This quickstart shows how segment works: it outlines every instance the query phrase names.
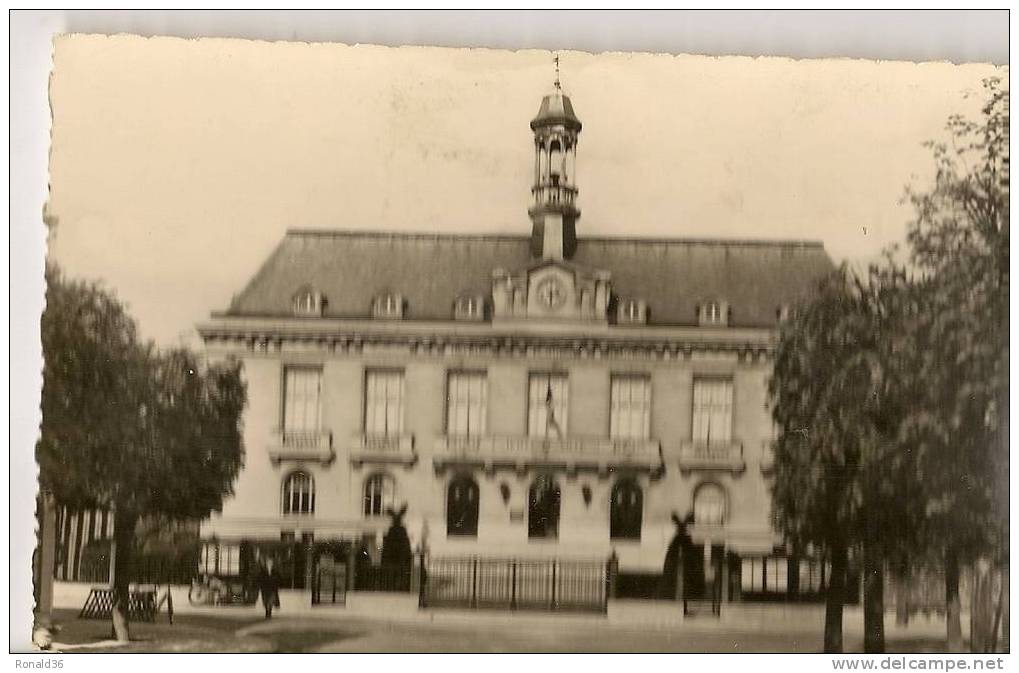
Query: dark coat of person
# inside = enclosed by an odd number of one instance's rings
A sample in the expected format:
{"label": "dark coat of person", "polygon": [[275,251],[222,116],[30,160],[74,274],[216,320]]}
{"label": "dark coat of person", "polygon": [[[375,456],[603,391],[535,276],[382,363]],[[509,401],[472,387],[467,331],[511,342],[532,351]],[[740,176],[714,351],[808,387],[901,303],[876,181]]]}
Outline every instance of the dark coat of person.
{"label": "dark coat of person", "polygon": [[260,567],[257,580],[257,584],[263,604],[267,606],[271,605],[275,607],[279,607],[279,590],[281,583],[281,578],[274,564],[272,568],[268,568],[264,565]]}

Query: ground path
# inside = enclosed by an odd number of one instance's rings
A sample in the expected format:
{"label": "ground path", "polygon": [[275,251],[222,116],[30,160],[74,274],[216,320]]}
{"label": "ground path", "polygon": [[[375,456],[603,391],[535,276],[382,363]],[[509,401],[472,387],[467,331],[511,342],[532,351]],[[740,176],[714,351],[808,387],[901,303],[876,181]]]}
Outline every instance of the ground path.
{"label": "ground path", "polygon": [[[154,623],[133,623],[131,643],[114,647],[87,648],[80,651],[155,652],[750,652],[820,652],[822,645],[821,625],[794,621],[763,631],[703,620],[692,621],[679,625],[641,628],[591,619],[559,619],[551,615],[487,614],[484,619],[458,618],[455,614],[446,619],[399,621],[336,614],[327,616],[281,615],[268,622],[251,614],[179,614],[172,625],[161,619]],[[57,610],[56,619],[63,626],[54,641],[80,646],[110,638],[109,622],[78,619],[75,611]],[[889,629],[888,648],[890,652],[941,652],[945,644],[937,629],[927,628]],[[862,636],[851,623],[846,630],[846,652],[862,651]]]}

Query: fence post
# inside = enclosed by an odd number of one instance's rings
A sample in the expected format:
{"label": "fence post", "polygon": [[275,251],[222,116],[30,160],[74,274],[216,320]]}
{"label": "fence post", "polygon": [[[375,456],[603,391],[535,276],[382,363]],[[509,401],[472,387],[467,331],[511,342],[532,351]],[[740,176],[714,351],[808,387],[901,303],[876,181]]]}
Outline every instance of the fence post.
{"label": "fence post", "polygon": [[552,560],[551,593],[551,607],[554,611],[557,607],[556,595],[557,573],[558,560]]}
{"label": "fence post", "polygon": [[477,607],[477,595],[478,573],[478,558],[474,556],[472,563],[472,582],[471,605],[472,609]]}
{"label": "fence post", "polygon": [[509,563],[511,563],[511,609],[516,609],[517,579],[517,563],[515,559]]}
{"label": "fence post", "polygon": [[606,564],[606,574],[605,603],[604,607],[607,612],[608,602],[610,599],[615,598],[615,594],[617,589],[616,584],[616,576],[618,572],[618,557],[614,548]]}
{"label": "fence post", "polygon": [[427,590],[426,587],[427,581],[425,551],[422,549],[419,554],[419,578],[418,582],[419,600],[419,607],[426,607],[427,601],[426,595]]}

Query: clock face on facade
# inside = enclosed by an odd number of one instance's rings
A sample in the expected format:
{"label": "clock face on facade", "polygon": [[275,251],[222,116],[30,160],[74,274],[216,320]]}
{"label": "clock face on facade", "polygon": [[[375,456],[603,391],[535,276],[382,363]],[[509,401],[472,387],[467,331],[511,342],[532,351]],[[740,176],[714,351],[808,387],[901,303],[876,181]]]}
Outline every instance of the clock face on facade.
{"label": "clock face on facade", "polygon": [[553,309],[560,307],[565,302],[566,296],[566,290],[562,283],[558,278],[552,277],[544,280],[539,283],[536,288],[539,301],[544,308]]}

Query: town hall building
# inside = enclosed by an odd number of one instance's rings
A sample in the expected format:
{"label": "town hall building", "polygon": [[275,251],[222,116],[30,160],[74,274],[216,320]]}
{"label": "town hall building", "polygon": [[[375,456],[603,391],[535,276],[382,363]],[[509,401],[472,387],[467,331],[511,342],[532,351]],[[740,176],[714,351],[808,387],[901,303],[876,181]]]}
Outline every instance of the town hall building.
{"label": "town hall building", "polygon": [[[391,520],[386,511],[406,507],[405,522],[414,549],[437,559],[513,559],[525,562],[612,561],[637,595],[643,578],[659,577],[679,520],[707,566],[723,574],[727,598],[818,583],[814,565],[789,563],[771,521],[769,486],[773,426],[766,401],[779,323],[833,266],[820,242],[583,236],[576,177],[581,121],[557,83],[530,123],[534,146],[533,186],[520,232],[490,235],[291,230],[227,309],[198,327],[210,357],[242,359],[249,400],[243,422],[246,462],[223,509],[202,524],[201,535],[230,566],[232,545],[279,540],[306,549],[329,540],[357,540],[373,559]],[[296,565],[289,586],[310,588],[311,575]]]}

